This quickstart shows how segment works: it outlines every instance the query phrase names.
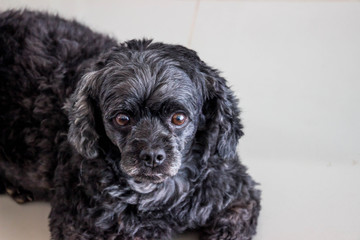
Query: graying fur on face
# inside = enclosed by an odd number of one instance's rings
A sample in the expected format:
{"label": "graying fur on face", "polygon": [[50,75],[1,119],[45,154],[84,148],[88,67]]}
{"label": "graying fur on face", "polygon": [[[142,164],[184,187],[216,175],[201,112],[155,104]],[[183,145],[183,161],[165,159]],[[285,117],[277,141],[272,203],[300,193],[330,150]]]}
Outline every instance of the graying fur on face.
{"label": "graying fur on face", "polygon": [[[98,103],[97,110],[101,111],[102,120],[105,132],[112,144],[116,146],[121,156],[121,160],[118,164],[123,172],[138,181],[163,182],[166,178],[176,175],[181,165],[182,158],[188,151],[193,139],[193,135],[196,130],[200,110],[201,96],[196,94],[196,87],[186,74],[179,68],[177,63],[160,57],[156,53],[146,52],[137,52],[131,55],[119,54],[110,60],[99,70],[86,75],[82,80],[89,88],[79,87],[79,93],[91,93],[96,92],[94,101]],[[161,165],[151,169],[144,167],[144,163],[139,157],[140,152],[145,149],[161,149],[165,152],[165,160]],[[131,119],[129,126],[123,127],[115,126],[113,119],[120,113],[128,115]],[[180,127],[174,125],[171,121],[172,114],[180,112],[187,115],[187,123]],[[87,114],[82,111],[83,107],[76,105],[80,102],[88,103],[89,99],[81,96],[74,104],[82,118]],[[95,126],[95,121],[90,118],[84,126]],[[77,148],[83,151],[84,146],[80,142],[82,146]],[[94,146],[99,138],[94,138]],[[76,118],[73,125],[78,124]]]}

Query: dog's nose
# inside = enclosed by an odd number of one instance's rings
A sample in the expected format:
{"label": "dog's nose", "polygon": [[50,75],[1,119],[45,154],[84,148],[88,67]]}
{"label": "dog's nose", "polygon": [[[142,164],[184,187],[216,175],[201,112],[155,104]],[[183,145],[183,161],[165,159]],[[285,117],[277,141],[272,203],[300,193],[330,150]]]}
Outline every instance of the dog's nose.
{"label": "dog's nose", "polygon": [[144,161],[145,166],[150,167],[155,167],[161,165],[164,161],[166,157],[165,151],[162,149],[144,149],[146,150],[142,150],[139,155],[140,159]]}

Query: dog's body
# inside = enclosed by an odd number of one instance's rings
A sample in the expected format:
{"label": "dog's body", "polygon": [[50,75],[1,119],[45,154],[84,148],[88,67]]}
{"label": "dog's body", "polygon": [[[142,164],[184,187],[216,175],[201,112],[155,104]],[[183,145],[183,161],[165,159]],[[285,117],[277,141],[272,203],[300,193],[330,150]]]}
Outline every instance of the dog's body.
{"label": "dog's body", "polygon": [[6,190],[18,203],[36,199],[46,199],[51,201],[50,228],[53,239],[170,239],[172,235],[190,229],[200,229],[202,239],[250,239],[254,235],[260,208],[260,192],[254,188],[255,184],[239,160],[235,151],[238,140],[242,134],[237,102],[217,71],[208,67],[197,57],[196,53],[183,47],[135,40],[119,45],[115,40],[93,32],[80,24],[45,14],[26,11],[8,11],[0,14],[0,125],[1,129],[0,148],[0,189]]}

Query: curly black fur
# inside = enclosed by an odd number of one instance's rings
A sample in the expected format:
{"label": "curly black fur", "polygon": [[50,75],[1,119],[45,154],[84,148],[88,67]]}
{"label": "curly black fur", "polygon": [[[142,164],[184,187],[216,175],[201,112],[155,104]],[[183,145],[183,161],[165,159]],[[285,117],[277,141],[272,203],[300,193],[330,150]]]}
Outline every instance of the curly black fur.
{"label": "curly black fur", "polygon": [[[236,147],[242,132],[237,101],[219,73],[200,60],[195,52],[182,46],[154,43],[149,40],[134,40],[119,44],[111,38],[95,33],[79,23],[42,13],[26,11],[7,11],[0,14],[0,176],[0,190],[5,190],[19,202],[41,199],[51,200],[50,228],[52,239],[170,239],[172,235],[190,229],[199,229],[202,239],[250,239],[255,233],[260,206],[260,193],[236,155]],[[144,164],[150,157],[141,158],[141,151],[160,152],[161,158],[157,165]],[[177,126],[171,120],[174,113],[181,113],[186,117],[184,125]],[[114,120],[121,112],[131,119],[122,127]]]}

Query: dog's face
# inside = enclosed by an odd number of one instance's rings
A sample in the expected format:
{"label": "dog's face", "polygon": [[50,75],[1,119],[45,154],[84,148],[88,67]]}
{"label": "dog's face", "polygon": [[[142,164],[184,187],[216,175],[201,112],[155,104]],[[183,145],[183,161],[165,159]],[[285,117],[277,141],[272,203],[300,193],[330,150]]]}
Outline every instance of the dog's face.
{"label": "dog's face", "polygon": [[120,166],[123,171],[138,181],[161,182],[169,176],[173,176],[178,172],[183,156],[188,151],[197,128],[200,98],[196,91],[196,87],[183,71],[169,63],[165,65],[162,60],[157,61],[149,57],[149,53],[144,53],[131,57],[124,66],[118,63],[112,63],[108,67],[113,74],[106,75],[102,82],[99,97],[105,131],[112,143],[117,146],[121,154]]}
{"label": "dog's face", "polygon": [[219,77],[217,71],[210,68],[203,63],[194,52],[183,47],[163,44],[152,44],[148,41],[131,41],[103,56],[94,69],[81,79],[76,90],[72,95],[66,107],[69,114],[70,125],[68,138],[77,151],[87,158],[99,157],[99,142],[103,137],[97,128],[99,116],[106,136],[117,149],[121,156],[118,164],[121,170],[136,181],[143,182],[159,183],[172,176],[176,175],[183,161],[192,154],[192,149],[196,144],[197,151],[204,155],[217,154],[222,159],[233,157],[235,153],[238,139],[241,135],[241,126],[238,116],[239,112],[236,101],[227,87],[223,78]]}

